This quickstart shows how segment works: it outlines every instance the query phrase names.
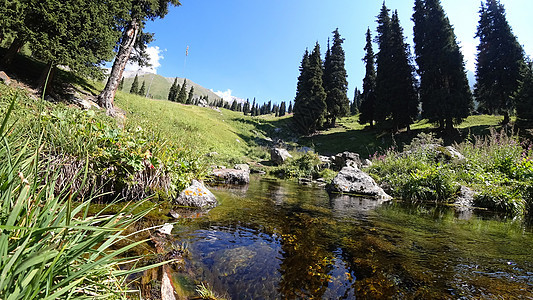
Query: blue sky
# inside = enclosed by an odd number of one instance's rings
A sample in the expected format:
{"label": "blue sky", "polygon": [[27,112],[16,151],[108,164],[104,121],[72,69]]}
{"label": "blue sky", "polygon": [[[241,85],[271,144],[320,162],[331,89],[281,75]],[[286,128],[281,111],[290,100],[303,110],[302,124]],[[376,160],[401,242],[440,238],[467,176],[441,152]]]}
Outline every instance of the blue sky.
{"label": "blue sky", "polygon": [[[155,41],[150,45],[155,69],[158,74],[168,77],[185,77],[207,88],[242,98],[256,98],[259,102],[272,101],[276,103],[293,100],[302,56],[306,48],[312,49],[317,40],[325,53],[328,38],[336,27],[345,40],[343,47],[346,53],[346,64],[349,86],[349,97],[353,98],[354,87],[361,87],[364,74],[364,65],[361,59],[364,55],[365,32],[368,26],[374,34],[376,26],[375,17],[379,12],[383,0],[274,0],[268,1],[246,0],[182,0],[182,6],[171,8],[166,18],[147,23],[147,31],[155,33]],[[474,37],[481,0],[442,0],[442,4],[454,28],[467,62],[467,69],[474,70],[477,41]],[[500,0],[505,6],[508,20],[520,42],[528,54],[533,54],[533,39],[530,16],[533,6],[533,0]],[[412,45],[412,26],[411,17],[414,0],[386,0],[387,8],[398,10],[408,43]],[[186,47],[189,46],[189,56],[185,56]]]}

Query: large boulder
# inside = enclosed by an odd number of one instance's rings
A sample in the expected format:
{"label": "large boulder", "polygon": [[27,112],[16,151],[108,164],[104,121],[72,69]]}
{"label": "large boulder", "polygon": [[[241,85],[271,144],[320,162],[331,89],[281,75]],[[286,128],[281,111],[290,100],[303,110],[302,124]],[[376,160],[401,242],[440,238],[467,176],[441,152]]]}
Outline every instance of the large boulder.
{"label": "large boulder", "polygon": [[377,185],[375,181],[367,174],[355,167],[351,166],[348,166],[343,168],[333,180],[329,187],[329,190],[334,193],[346,194],[363,196],[373,198],[373,199],[388,200],[392,199],[392,197],[385,193],[383,189]]}
{"label": "large boulder", "polygon": [[271,160],[274,164],[279,165],[283,164],[287,159],[292,157],[286,149],[280,148],[272,148],[270,152],[271,156]]}
{"label": "large boulder", "polygon": [[217,183],[231,184],[244,185],[250,183],[250,170],[248,165],[241,164],[243,165],[236,165],[234,169],[214,169],[212,175]]}
{"label": "large boulder", "polygon": [[205,207],[213,207],[217,205],[217,200],[215,196],[199,181],[193,180],[191,186],[182,191],[175,201],[174,200],[175,204],[183,206],[204,208]]}

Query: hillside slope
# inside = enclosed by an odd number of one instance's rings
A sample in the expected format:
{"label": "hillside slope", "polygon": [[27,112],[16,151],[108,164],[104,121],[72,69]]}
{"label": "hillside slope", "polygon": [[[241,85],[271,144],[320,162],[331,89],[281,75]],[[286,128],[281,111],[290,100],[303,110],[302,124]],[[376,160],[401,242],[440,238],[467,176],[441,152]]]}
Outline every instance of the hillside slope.
{"label": "hillside slope", "polygon": [[[146,89],[152,99],[167,100],[169,91],[174,81],[174,78],[167,78],[157,74],[144,74],[139,76],[139,86],[141,86],[143,81],[147,82],[146,83]],[[188,79],[187,80],[187,92],[194,85],[194,93],[195,97],[199,97],[208,96],[210,101],[222,99],[220,97],[210,90]],[[134,77],[124,78],[124,86],[123,91],[129,91],[133,82]],[[178,84],[182,85],[185,79],[183,78],[178,78]]]}

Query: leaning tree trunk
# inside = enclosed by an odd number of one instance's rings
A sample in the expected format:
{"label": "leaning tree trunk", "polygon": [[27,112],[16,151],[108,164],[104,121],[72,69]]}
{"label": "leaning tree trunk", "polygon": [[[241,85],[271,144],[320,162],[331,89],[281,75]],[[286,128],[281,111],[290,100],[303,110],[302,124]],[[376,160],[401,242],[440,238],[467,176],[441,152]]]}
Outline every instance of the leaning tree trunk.
{"label": "leaning tree trunk", "polygon": [[106,85],[104,89],[98,97],[98,104],[103,108],[105,108],[108,115],[115,115],[114,102],[114,98],[123,75],[124,70],[133,49],[139,30],[139,22],[137,19],[133,19],[125,29],[123,35],[119,50],[114,62]]}
{"label": "leaning tree trunk", "polygon": [[2,59],[1,63],[5,66],[9,66],[12,62],[15,56],[20,50],[24,44],[24,40],[17,38],[15,38],[11,44],[9,48]]}

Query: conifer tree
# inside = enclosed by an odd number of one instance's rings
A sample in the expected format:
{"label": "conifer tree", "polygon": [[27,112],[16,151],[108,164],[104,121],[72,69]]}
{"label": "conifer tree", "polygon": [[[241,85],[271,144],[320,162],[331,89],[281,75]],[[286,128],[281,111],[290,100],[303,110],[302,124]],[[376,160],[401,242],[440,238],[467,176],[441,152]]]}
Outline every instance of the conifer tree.
{"label": "conifer tree", "polygon": [[376,99],[375,88],[376,90],[376,74],[374,62],[374,57],[375,57],[372,46],[372,37],[370,29],[367,29],[366,38],[366,44],[364,48],[366,54],[363,60],[366,66],[366,71],[365,76],[363,80],[363,90],[360,108],[359,124],[364,124],[369,123],[371,127],[373,127],[375,118],[374,117],[374,110]]}
{"label": "conifer tree", "polygon": [[133,81],[132,85],[130,89],[130,93],[133,94],[138,94],[138,89],[139,89],[138,85],[139,85],[138,79],[138,75],[136,75]]}
{"label": "conifer tree", "polygon": [[296,95],[294,101],[294,105],[293,109],[294,115],[293,119],[297,128],[301,132],[305,132],[307,122],[306,120],[307,116],[308,104],[308,100],[310,96],[310,92],[307,86],[308,79],[310,75],[309,72],[310,65],[309,54],[308,50],[306,49],[301,62],[300,68],[300,73],[297,84]]}
{"label": "conifer tree", "polygon": [[341,38],[337,28],[333,33],[333,44],[330,51],[328,41],[328,50],[326,54],[324,65],[324,88],[327,95],[326,100],[327,112],[328,126],[335,127],[336,119],[342,117],[347,116],[349,112],[350,101],[347,95],[348,88],[347,75],[345,67],[345,54],[342,45],[344,39]]}
{"label": "conifer tree", "polygon": [[186,79],[185,79],[183,84],[180,89],[177,98],[177,102],[185,104],[187,99],[187,84]]}
{"label": "conifer tree", "polygon": [[194,91],[194,86],[191,86],[191,88],[188,95],[186,103],[187,104],[189,105],[193,103]]}
{"label": "conifer tree", "polygon": [[359,110],[361,102],[361,93],[357,87],[356,86],[354,93],[354,99],[352,103],[351,102],[350,111],[351,115],[355,115],[359,113]]}
{"label": "conifer tree", "polygon": [[404,42],[403,30],[399,21],[398,12],[396,11],[392,14],[391,23],[391,45],[392,61],[394,68],[394,75],[396,79],[390,88],[393,98],[390,100],[393,126],[394,131],[407,126],[408,133],[410,129],[409,125],[413,123],[418,113],[418,106],[419,102],[416,90],[416,80],[414,76],[415,69],[411,62],[410,46]]}
{"label": "conifer tree", "polygon": [[237,102],[235,99],[232,103],[231,107],[230,108],[231,111],[237,111]]}
{"label": "conifer tree", "polygon": [[522,79],[519,90],[515,98],[516,104],[516,108],[517,116],[516,125],[523,133],[527,129],[533,129],[533,64],[530,60],[528,63],[524,65],[523,70]]}
{"label": "conifer tree", "polygon": [[289,106],[287,112],[288,114],[292,114],[293,112],[293,105],[291,100],[289,103]]}
{"label": "conifer tree", "polygon": [[177,96],[178,91],[178,87],[177,78],[175,78],[173,83],[169,91],[168,98],[169,101],[175,101],[175,100]]}
{"label": "conifer tree", "polygon": [[432,122],[439,122],[441,128],[452,129],[454,124],[458,124],[469,115],[473,105],[471,92],[469,86],[464,65],[464,59],[456,40],[456,36],[439,0],[415,0],[414,14],[412,18],[414,22],[414,37],[416,60],[418,67],[418,73],[420,77],[420,97],[422,104],[422,116]]}
{"label": "conifer tree", "polygon": [[140,89],[139,89],[138,93],[139,95],[144,97],[146,93],[145,79],[144,81],[143,79],[143,82]]}
{"label": "conifer tree", "polygon": [[383,2],[380,12],[377,18],[377,23],[378,23],[376,40],[379,50],[376,61],[377,69],[375,93],[376,97],[374,105],[373,119],[377,122],[384,122],[391,114],[391,101],[394,95],[391,89],[395,81],[393,56],[391,46],[392,39],[390,11]]}
{"label": "conifer tree", "polygon": [[282,101],[279,108],[279,115],[280,117],[285,115],[286,113],[286,105],[285,101]]}
{"label": "conifer tree", "polygon": [[480,38],[480,43],[477,48],[476,83],[474,93],[476,98],[483,110],[491,114],[500,113],[504,115],[503,123],[506,124],[510,121],[509,114],[514,107],[513,96],[517,93],[521,79],[521,71],[524,65],[524,57],[523,50],[506,19],[505,11],[504,7],[499,0],[486,0],[486,5],[482,4],[480,11],[480,19],[477,30],[476,37]]}
{"label": "conifer tree", "polygon": [[244,115],[246,115],[250,113],[250,103],[248,98],[245,103],[244,102],[243,111]]}
{"label": "conifer tree", "polygon": [[122,78],[120,83],[118,89],[122,91],[124,87],[124,78]]}

